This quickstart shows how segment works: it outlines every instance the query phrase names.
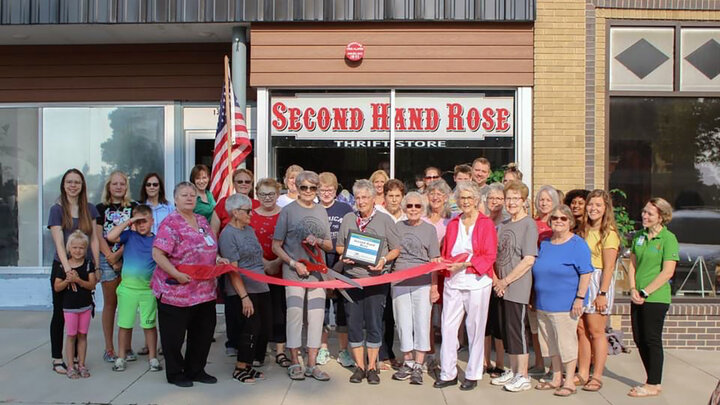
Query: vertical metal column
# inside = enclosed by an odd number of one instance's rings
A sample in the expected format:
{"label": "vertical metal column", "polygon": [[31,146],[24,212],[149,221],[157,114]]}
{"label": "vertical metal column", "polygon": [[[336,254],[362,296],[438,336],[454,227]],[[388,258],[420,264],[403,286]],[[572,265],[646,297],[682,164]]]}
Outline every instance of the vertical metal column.
{"label": "vertical metal column", "polygon": [[246,117],[246,122],[248,119],[246,112],[246,98],[247,76],[247,42],[246,27],[241,26],[233,28],[231,64],[231,72],[233,87],[236,97],[240,106],[240,110]]}

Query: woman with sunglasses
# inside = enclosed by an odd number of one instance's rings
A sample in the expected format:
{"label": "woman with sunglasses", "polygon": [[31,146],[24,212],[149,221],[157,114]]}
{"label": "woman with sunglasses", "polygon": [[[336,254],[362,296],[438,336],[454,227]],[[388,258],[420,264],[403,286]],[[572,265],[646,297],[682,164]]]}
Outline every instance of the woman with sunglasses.
{"label": "woman with sunglasses", "polygon": [[[285,206],[280,213],[275,230],[272,245],[273,252],[283,261],[282,271],[284,279],[298,282],[311,281],[322,281],[318,272],[310,272],[302,261],[317,263],[325,252],[333,250],[327,211],[321,205],[314,203],[319,185],[319,175],[311,171],[303,171],[297,175],[295,182],[298,192],[298,199]],[[289,285],[286,289],[287,321],[287,346],[290,350],[292,364],[288,368],[288,374],[292,380],[302,380],[309,376],[320,381],[328,381],[331,377],[316,364],[318,351],[321,345],[325,303],[325,290],[321,288],[307,288]],[[308,359],[304,371],[300,361],[300,351],[302,344],[303,319],[306,315],[308,321],[306,326]]]}
{"label": "woman with sunglasses", "polygon": [[[437,274],[432,273],[401,281],[392,286],[392,305],[400,343],[400,349],[404,355],[404,362],[392,378],[401,381],[410,380],[410,384],[421,385],[425,353],[430,350],[431,305],[438,300],[437,283]],[[422,220],[422,215],[428,210],[425,198],[417,192],[409,192],[403,200],[402,205],[408,220],[398,222],[396,226],[401,238],[400,253],[395,263],[395,272],[409,268],[440,260],[439,243],[436,230],[434,226]]]}
{"label": "woman with sunglasses", "polygon": [[[539,383],[535,388],[539,390],[553,390],[556,396],[566,397],[576,393],[574,378],[578,354],[577,324],[587,300],[588,287],[593,270],[590,250],[585,240],[571,232],[575,220],[571,209],[565,205],[560,205],[552,210],[549,220],[553,233],[551,237],[541,242],[537,259],[532,269],[535,298],[542,356],[551,358],[552,380]],[[566,377],[563,381],[563,373]]]}
{"label": "woman with sunglasses", "polygon": [[147,205],[152,209],[153,217],[152,233],[156,234],[161,223],[174,209],[174,205],[166,199],[164,183],[161,176],[157,173],[148,173],[143,180],[140,192],[140,199],[139,201]]}
{"label": "woman with sunglasses", "polygon": [[[235,192],[250,197],[252,204],[252,208],[255,209],[260,206],[260,202],[252,197],[253,185],[253,172],[244,168],[237,168],[232,175],[232,181]],[[226,197],[222,197],[217,203],[212,214],[210,222],[211,228],[217,236],[231,220],[231,215],[226,211],[225,206]]]}
{"label": "woman with sunglasses", "polygon": [[441,170],[435,167],[431,166],[425,169],[423,178],[424,182],[424,190],[427,191],[429,186],[431,182],[441,179]]}

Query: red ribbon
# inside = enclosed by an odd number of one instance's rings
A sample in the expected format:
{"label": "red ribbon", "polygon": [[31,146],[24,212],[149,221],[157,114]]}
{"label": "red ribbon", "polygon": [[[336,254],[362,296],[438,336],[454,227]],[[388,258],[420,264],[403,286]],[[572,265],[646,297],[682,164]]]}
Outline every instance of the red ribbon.
{"label": "red ribbon", "polygon": [[[334,288],[345,289],[354,287],[340,280],[322,281],[308,281],[308,282],[288,280],[254,272],[243,268],[239,268],[230,264],[218,265],[185,265],[178,265],[178,270],[189,275],[194,279],[199,280],[206,280],[213,279],[223,274],[235,271],[255,281],[269,284],[309,288],[322,288],[329,289]],[[466,261],[467,253],[459,256],[455,257],[451,260],[438,263],[433,262],[398,271],[377,276],[354,279],[363,287],[397,282],[416,277],[436,271],[446,270],[451,263]]]}

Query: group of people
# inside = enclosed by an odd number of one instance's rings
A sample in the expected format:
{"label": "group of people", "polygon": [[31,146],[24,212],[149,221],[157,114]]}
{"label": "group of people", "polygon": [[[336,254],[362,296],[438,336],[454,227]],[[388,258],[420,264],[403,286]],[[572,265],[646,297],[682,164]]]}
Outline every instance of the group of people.
{"label": "group of people", "polygon": [[[237,358],[231,378],[249,385],[265,378],[263,371],[268,342],[274,343],[275,361],[294,380],[332,378],[322,367],[331,358],[327,343],[333,313],[339,345],[338,362],[351,369],[350,383],[380,384],[380,370],[394,368],[393,379],[422,385],[425,370],[440,366],[434,387],[456,386],[458,348],[466,345],[469,357],[460,390],[472,390],[487,372],[491,383],[513,393],[532,388],[530,375],[543,376],[534,388],[563,396],[602,389],[604,365],[608,354],[605,327],[614,302],[614,268],[624,235],[618,235],[611,196],[604,190],[573,190],[565,194],[551,186],[541,186],[532,199],[516,165],[508,165],[501,183],[486,184],[492,172],[489,160],[482,158],[453,168],[454,191],[441,176],[440,168],[427,167],[417,190],[406,192],[405,184],[379,170],[353,184],[352,193],[338,197],[338,180],[332,172],[316,173],[292,164],[286,171],[282,184],[268,177],[255,182],[252,171],[237,168],[231,176],[235,193],[216,202],[208,189],[211,170],[202,164],[192,169],[189,181],[175,185],[172,204],[165,199],[162,178],[154,172],[144,177],[138,204],[130,200],[127,175],[114,171],[107,179],[101,204],[89,205],[83,174],[74,168],[64,174],[58,203],[51,208],[48,225],[57,249],[51,277],[54,309],[51,327],[53,369],[74,379],[90,376],[85,363],[86,336],[93,307],[91,292],[100,281],[105,305],[102,316],[105,345],[104,359],[120,372],[136,357],[130,338],[138,309],[146,343],[140,354],[148,354],[150,371],[159,371],[156,315],[168,382],[183,387],[218,381],[204,370],[216,325],[215,306],[218,295],[225,301],[226,353]],[[672,216],[672,207],[662,198],[651,198],[642,211],[642,228],[629,245],[633,335],[647,373],[646,383],[631,390],[629,396],[651,396],[661,393],[663,321],[671,300],[669,283],[678,257],[677,239],[666,227]],[[432,262],[444,269],[399,280],[337,291],[303,286],[307,281],[323,281],[327,276],[313,269],[326,267],[355,280],[409,270]],[[290,281],[287,287],[233,272],[211,280],[195,279],[178,269],[183,265],[211,265],[226,264]],[[368,265],[353,261],[344,254],[352,233],[368,234],[381,240],[376,263]],[[118,328],[118,352],[112,344],[116,311]],[[396,330],[401,354],[397,359],[392,349]],[[434,352],[437,327],[443,342],[438,353]],[[63,360],[63,327],[68,336]],[[308,355],[303,359],[303,330]],[[545,359],[550,359],[550,371],[546,374]],[[505,368],[505,354],[509,355],[510,367]],[[531,367],[530,350],[536,353]]]}

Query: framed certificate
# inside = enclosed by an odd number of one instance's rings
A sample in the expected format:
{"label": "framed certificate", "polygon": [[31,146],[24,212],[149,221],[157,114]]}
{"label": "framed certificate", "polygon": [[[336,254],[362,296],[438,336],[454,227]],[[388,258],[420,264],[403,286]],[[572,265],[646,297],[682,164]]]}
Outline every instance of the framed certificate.
{"label": "framed certificate", "polygon": [[352,231],[349,230],[345,245],[344,257],[352,260],[357,264],[373,266],[377,265],[381,256],[381,251],[385,238],[369,234]]}

